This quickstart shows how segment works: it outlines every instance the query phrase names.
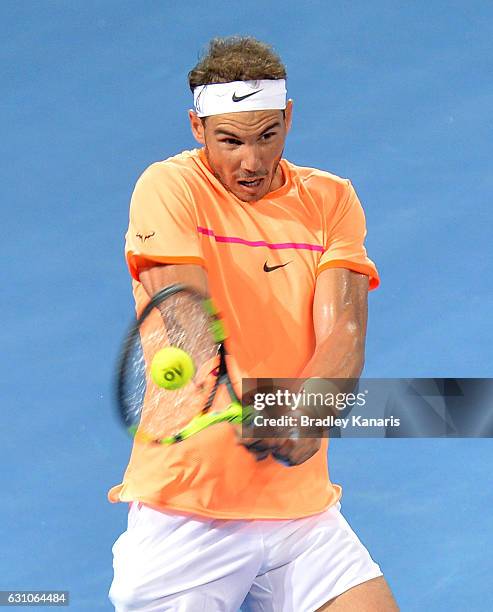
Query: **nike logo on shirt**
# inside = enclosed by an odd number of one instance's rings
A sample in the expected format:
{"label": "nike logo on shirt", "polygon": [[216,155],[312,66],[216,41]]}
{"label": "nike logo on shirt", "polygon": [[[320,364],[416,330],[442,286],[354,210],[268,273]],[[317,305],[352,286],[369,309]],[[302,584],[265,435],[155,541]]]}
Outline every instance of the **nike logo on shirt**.
{"label": "nike logo on shirt", "polygon": [[267,261],[264,263],[263,270],[266,272],[271,272],[279,268],[281,268],[287,265],[292,262],[286,262],[286,263],[273,266],[268,266]]}

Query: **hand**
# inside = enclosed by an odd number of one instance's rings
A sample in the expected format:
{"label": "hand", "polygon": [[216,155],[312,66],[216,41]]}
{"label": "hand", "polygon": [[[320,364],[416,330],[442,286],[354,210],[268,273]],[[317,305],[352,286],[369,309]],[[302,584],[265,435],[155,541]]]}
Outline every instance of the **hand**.
{"label": "hand", "polygon": [[[311,458],[321,447],[321,438],[325,436],[322,429],[316,431],[312,427],[310,433],[320,437],[307,437],[307,430],[303,431],[299,425],[301,417],[308,414],[307,409],[287,411],[285,406],[269,406],[266,411],[269,417],[278,417],[286,415],[295,420],[292,426],[282,425],[282,432],[274,426],[269,429],[264,428],[263,433],[270,435],[280,433],[280,436],[259,438],[253,437],[241,437],[245,430],[241,427],[235,427],[238,442],[254,455],[257,461],[261,461],[271,455],[278,461],[288,466],[299,465]],[[253,402],[255,394],[259,392],[266,393],[271,393],[284,387],[275,384],[275,380],[262,379],[263,386],[259,388],[256,380],[250,379],[251,388],[247,389],[243,388],[243,400],[247,402]],[[309,416],[316,416],[314,413]]]}
{"label": "hand", "polygon": [[263,460],[271,454],[278,461],[288,466],[300,465],[309,459],[320,449],[321,442],[320,438],[246,438],[239,440],[239,444],[243,445],[246,449],[254,455],[257,461]]}
{"label": "hand", "polygon": [[282,443],[280,445],[275,451],[272,452],[272,456],[277,460],[289,466],[300,465],[312,457],[321,447],[321,438],[300,438],[296,439],[292,438],[281,438],[277,441]]}
{"label": "hand", "polygon": [[238,442],[254,455],[257,461],[261,461],[271,455],[278,461],[288,466],[300,465],[312,457],[321,448],[321,438],[309,437],[300,437],[300,431],[298,427],[293,427],[286,431],[287,437],[255,438],[241,438],[241,428],[236,429],[236,433],[238,438]]}
{"label": "hand", "polygon": [[243,446],[254,455],[257,461],[260,461],[267,458],[271,454],[277,450],[282,439],[274,438],[241,438],[237,430],[238,439],[238,443]]}

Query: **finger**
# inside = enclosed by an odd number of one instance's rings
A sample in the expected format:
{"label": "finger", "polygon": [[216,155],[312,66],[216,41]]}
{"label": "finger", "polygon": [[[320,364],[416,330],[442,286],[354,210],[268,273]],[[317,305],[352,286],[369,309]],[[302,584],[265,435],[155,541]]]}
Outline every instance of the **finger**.
{"label": "finger", "polygon": [[280,453],[282,455],[288,455],[292,452],[295,447],[296,442],[290,439],[282,439],[277,446],[276,451]]}
{"label": "finger", "polygon": [[271,452],[273,450],[271,446],[267,443],[263,441],[259,441],[252,444],[246,445],[245,446],[250,452],[259,453],[267,452]]}
{"label": "finger", "polygon": [[299,465],[305,462],[315,455],[319,447],[315,445],[310,444],[308,445],[302,445],[294,449],[292,453],[289,455],[291,462],[295,465]]}
{"label": "finger", "polygon": [[261,441],[263,439],[258,438],[242,437],[240,435],[240,440],[239,438],[238,443],[244,446],[250,446],[257,442]]}
{"label": "finger", "polygon": [[302,464],[313,456],[320,449],[320,444],[318,441],[310,440],[292,440],[290,439],[285,441],[273,455],[279,460],[283,460],[289,462],[289,465],[293,466]]}
{"label": "finger", "polygon": [[278,440],[268,439],[255,439],[252,441],[243,442],[243,445],[249,450],[262,452],[267,450],[271,451],[276,450],[279,446]]}
{"label": "finger", "polygon": [[294,464],[290,461],[292,460],[287,456],[278,452],[273,452],[272,455],[278,462],[290,468]]}
{"label": "finger", "polygon": [[258,453],[254,453],[256,461],[260,461],[265,460],[271,453],[268,451],[264,451],[266,452]]}

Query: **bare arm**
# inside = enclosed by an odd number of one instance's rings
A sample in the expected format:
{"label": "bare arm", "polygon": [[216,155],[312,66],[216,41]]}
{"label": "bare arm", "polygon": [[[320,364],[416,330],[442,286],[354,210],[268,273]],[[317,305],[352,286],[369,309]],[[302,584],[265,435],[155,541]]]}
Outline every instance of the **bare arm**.
{"label": "bare arm", "polygon": [[[341,389],[334,389],[334,391],[349,391],[361,374],[364,364],[367,316],[368,276],[340,268],[324,270],[318,277],[314,298],[313,315],[316,344],[313,356],[300,374],[300,378],[344,379],[348,381]],[[327,382],[326,387],[330,386]]]}
{"label": "bare arm", "polygon": [[[300,378],[321,378],[354,379],[359,377],[363,367],[367,317],[368,277],[345,269],[327,269],[318,276],[314,297],[313,316],[316,344],[313,356],[300,374]],[[140,280],[150,297],[161,289],[173,283],[182,283],[193,287],[208,296],[207,274],[203,268],[197,265],[182,264],[178,265],[158,265],[140,271]],[[276,438],[267,440],[240,440],[259,459],[265,458],[274,450],[279,457],[287,459],[294,465],[303,463],[320,449],[320,440],[316,438],[287,439]]]}
{"label": "bare arm", "polygon": [[158,265],[144,269],[140,271],[140,281],[150,297],[160,290],[172,284],[181,283],[192,287],[204,295],[208,295],[208,290],[207,275],[205,271],[201,266],[188,264],[181,264],[179,265]]}
{"label": "bare arm", "polygon": [[[189,264],[169,265],[158,264],[154,266],[140,270],[139,279],[149,297],[153,297],[159,291],[173,284],[182,284],[191,287],[196,290],[205,297],[208,297],[207,277],[205,271],[201,266]],[[183,327],[167,308],[163,306],[161,313],[170,343],[180,346],[180,338],[183,334]]]}
{"label": "bare arm", "polygon": [[[317,279],[313,309],[313,316],[316,344],[313,356],[300,374],[300,378],[320,377],[325,378],[358,378],[363,368],[367,318],[368,277],[345,269],[335,268],[323,271]],[[182,283],[193,287],[205,295],[209,294],[206,271],[199,265],[182,264],[178,265],[157,265],[140,271],[140,280],[150,297],[163,288],[174,283]]]}
{"label": "bare arm", "polygon": [[[347,379],[346,388],[336,388],[330,383],[312,381],[316,387],[309,386],[308,390],[327,392],[350,391],[363,370],[366,334],[368,281],[367,276],[344,269],[335,268],[323,271],[317,279],[313,309],[313,319],[316,343],[313,355],[299,376],[300,379],[315,378]],[[300,464],[307,460],[319,450],[321,442],[318,438],[271,438],[267,439],[250,439],[243,442],[248,449],[256,454],[258,459],[263,459],[274,451],[276,457],[287,460],[293,465]]]}

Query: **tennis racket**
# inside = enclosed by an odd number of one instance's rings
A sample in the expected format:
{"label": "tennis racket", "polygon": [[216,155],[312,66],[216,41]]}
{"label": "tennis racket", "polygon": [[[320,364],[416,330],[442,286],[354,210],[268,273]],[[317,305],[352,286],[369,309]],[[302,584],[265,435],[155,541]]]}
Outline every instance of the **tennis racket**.
{"label": "tennis racket", "polygon": [[[211,300],[205,298],[192,288],[176,283],[160,291],[154,295],[130,330],[124,342],[118,365],[116,392],[118,412],[125,429],[139,441],[167,445],[177,443],[217,423],[228,422],[240,424],[251,420],[252,410],[242,405],[228,372],[228,357],[225,345],[225,333],[223,323]],[[221,388],[221,396],[215,400]]]}

